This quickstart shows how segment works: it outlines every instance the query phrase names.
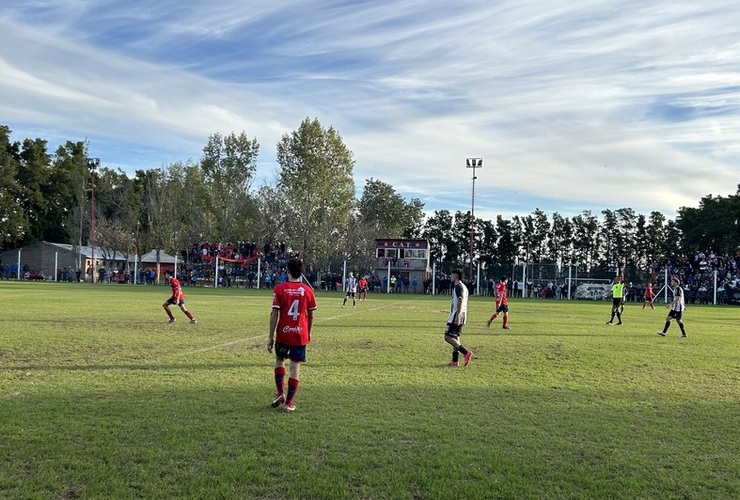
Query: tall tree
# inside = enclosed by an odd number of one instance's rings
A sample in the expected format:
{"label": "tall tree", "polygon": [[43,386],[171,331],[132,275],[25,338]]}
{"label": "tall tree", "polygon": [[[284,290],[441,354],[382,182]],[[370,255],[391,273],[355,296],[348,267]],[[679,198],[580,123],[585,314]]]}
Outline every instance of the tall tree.
{"label": "tall tree", "polygon": [[647,241],[646,256],[648,267],[655,267],[660,257],[663,256],[666,245],[666,230],[665,228],[666,218],[661,212],[653,211],[650,215],[648,220],[646,229]]}
{"label": "tall tree", "polygon": [[122,171],[103,168],[98,172],[96,180],[96,231],[99,244],[106,258],[111,259],[116,252],[120,252],[127,261],[130,254],[135,252],[136,248],[135,241],[137,224],[140,213],[140,194],[137,183]]}
{"label": "tall tree", "polygon": [[616,271],[622,264],[621,256],[619,248],[620,238],[617,216],[615,212],[609,209],[602,210],[604,219],[600,227],[600,238],[601,246],[604,250],[604,258],[602,259],[601,266],[604,271]]}
{"label": "tall tree", "polygon": [[586,272],[589,272],[600,264],[598,259],[599,249],[598,239],[599,235],[599,223],[597,218],[588,209],[571,219],[574,227],[574,254],[575,262],[584,266]]}
{"label": "tall tree", "polygon": [[548,241],[551,230],[551,226],[546,213],[537,207],[532,213],[533,234],[532,235],[535,246],[536,255],[539,257],[540,262],[554,262],[553,258],[549,255],[548,248]]}
{"label": "tall tree", "polygon": [[419,200],[415,199],[408,203],[391,185],[379,180],[371,178],[366,180],[362,195],[358,203],[354,222],[350,225],[347,238],[347,254],[354,262],[358,269],[367,269],[372,265],[375,248],[375,239],[382,238],[418,237],[421,235],[411,236],[423,222],[423,205]]}
{"label": "tall tree", "polygon": [[286,214],[286,229],[291,238],[292,248],[301,252],[307,261],[321,269],[329,263],[332,256],[344,251],[346,232],[352,216],[354,206],[353,155],[334,128],[324,128],[317,119],[311,120],[306,118],[292,134],[285,134],[277,145],[277,159],[280,169],[278,176],[278,186],[284,193],[284,210]]}
{"label": "tall tree", "polygon": [[691,253],[701,250],[711,249],[721,254],[730,254],[735,252],[740,244],[740,183],[735,194],[727,197],[708,195],[702,198],[698,208],[688,207],[681,207],[678,211],[678,216],[675,222],[678,229],[683,233],[683,249]]}
{"label": "tall tree", "polygon": [[448,272],[452,270],[452,265],[458,263],[460,256],[460,242],[453,237],[453,228],[454,220],[452,214],[447,210],[434,211],[434,215],[427,219],[422,235],[426,239],[430,242],[430,259],[432,263],[436,263],[440,269]]}
{"label": "tall tree", "polygon": [[45,226],[45,219],[48,209],[48,201],[45,191],[48,184],[50,173],[50,157],[47,151],[47,141],[38,138],[34,140],[25,139],[21,147],[17,178],[21,191],[21,205],[29,222],[29,229],[24,239],[24,243],[34,242],[43,238]]}
{"label": "tall tree", "polygon": [[357,222],[364,225],[379,237],[390,238],[400,238],[408,228],[419,225],[423,220],[423,204],[417,200],[407,203],[402,196],[390,184],[371,178],[367,180],[357,207]]}
{"label": "tall tree", "polygon": [[498,240],[496,256],[496,260],[499,265],[505,265],[514,264],[518,256],[520,243],[512,228],[512,222],[503,218],[501,215],[498,215],[496,221],[496,229],[498,236]]}
{"label": "tall tree", "polygon": [[280,189],[274,186],[265,185],[260,187],[257,193],[255,201],[257,206],[253,227],[256,242],[275,244],[278,242],[286,240],[285,219],[286,215],[284,210],[283,203],[284,196]]}
{"label": "tall tree", "polygon": [[256,169],[256,161],[259,151],[259,145],[256,139],[249,139],[243,131],[240,135],[232,133],[224,137],[217,133],[211,135],[203,150],[204,154],[201,164],[210,194],[211,205],[217,227],[218,239],[223,242],[240,239],[235,227],[240,221],[242,230],[250,214],[249,210],[252,206],[250,189]]}
{"label": "tall tree", "polygon": [[637,262],[637,215],[632,208],[625,207],[616,210],[615,213],[618,222],[617,255],[618,261],[627,264],[634,266]]}
{"label": "tall tree", "polygon": [[483,263],[487,269],[501,264],[496,259],[498,236],[497,230],[493,223],[489,220],[476,219],[475,225],[476,231],[476,247],[478,250],[479,260]]}
{"label": "tall tree", "polygon": [[48,201],[48,211],[45,219],[44,240],[61,243],[73,243],[78,242],[82,223],[81,214],[82,207],[86,202],[86,187],[88,174],[85,167],[86,145],[83,141],[75,142],[67,141],[65,145],[58,147],[53,158],[46,194]]}
{"label": "tall tree", "polygon": [[4,248],[12,248],[22,241],[28,230],[28,220],[21,203],[22,199],[21,189],[17,180],[19,156],[19,146],[17,142],[11,143],[10,138],[11,130],[3,124],[0,128],[0,245]]}
{"label": "tall tree", "polygon": [[557,212],[552,215],[552,225],[549,232],[548,241],[548,254],[553,261],[561,267],[571,264],[572,260],[573,242],[573,225],[568,217],[564,217]]}

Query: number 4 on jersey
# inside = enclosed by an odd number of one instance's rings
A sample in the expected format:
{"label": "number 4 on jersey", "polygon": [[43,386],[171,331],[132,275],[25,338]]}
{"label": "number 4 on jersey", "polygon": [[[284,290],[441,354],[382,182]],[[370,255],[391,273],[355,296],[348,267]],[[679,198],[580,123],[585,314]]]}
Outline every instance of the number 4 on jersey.
{"label": "number 4 on jersey", "polygon": [[292,303],[288,311],[287,310],[287,314],[291,316],[294,321],[297,321],[300,315],[299,306],[299,300],[295,299]]}

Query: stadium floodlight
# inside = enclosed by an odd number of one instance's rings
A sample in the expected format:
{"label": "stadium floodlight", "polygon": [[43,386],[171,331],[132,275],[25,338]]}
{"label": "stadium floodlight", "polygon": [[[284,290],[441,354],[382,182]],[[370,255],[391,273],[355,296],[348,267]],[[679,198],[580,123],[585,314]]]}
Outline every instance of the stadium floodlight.
{"label": "stadium floodlight", "polygon": [[472,283],[473,279],[473,266],[474,244],[474,228],[475,224],[474,219],[475,193],[475,181],[477,178],[476,173],[476,169],[483,167],[483,158],[466,158],[466,168],[472,168],[472,187],[471,208],[470,231],[470,254],[469,277],[469,283]]}
{"label": "stadium floodlight", "polygon": [[100,158],[86,158],[86,163],[91,175],[91,215],[90,238],[91,249],[92,273],[91,282],[95,283],[95,172],[100,164]]}

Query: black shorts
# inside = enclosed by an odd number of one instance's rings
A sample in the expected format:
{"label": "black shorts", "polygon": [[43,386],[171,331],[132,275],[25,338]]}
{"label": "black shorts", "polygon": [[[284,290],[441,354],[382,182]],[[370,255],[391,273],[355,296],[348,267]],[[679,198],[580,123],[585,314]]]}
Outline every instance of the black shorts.
{"label": "black shorts", "polygon": [[351,291],[347,291],[346,293],[346,297],[350,297],[350,295],[353,299],[355,296],[355,292]]}
{"label": "black shorts", "polygon": [[496,313],[508,313],[509,309],[508,304],[501,304],[503,305],[499,305],[496,309]]}
{"label": "black shorts", "polygon": [[671,318],[675,319],[677,321],[681,321],[682,317],[682,311],[669,310],[668,317]]}
{"label": "black shorts", "polygon": [[173,305],[183,305],[184,307],[184,300],[182,299],[178,300],[174,298],[176,297],[170,297],[167,301],[168,304]]}
{"label": "black shorts", "polygon": [[460,325],[451,323],[447,323],[447,325],[445,331],[445,335],[450,337],[457,338],[461,335],[463,329],[463,325]]}
{"label": "black shorts", "polygon": [[613,308],[617,308],[621,306],[622,304],[622,298],[613,298]]}
{"label": "black shorts", "polygon": [[291,346],[286,344],[275,342],[275,349],[276,357],[282,359],[289,359],[295,362],[306,362],[306,346]]}

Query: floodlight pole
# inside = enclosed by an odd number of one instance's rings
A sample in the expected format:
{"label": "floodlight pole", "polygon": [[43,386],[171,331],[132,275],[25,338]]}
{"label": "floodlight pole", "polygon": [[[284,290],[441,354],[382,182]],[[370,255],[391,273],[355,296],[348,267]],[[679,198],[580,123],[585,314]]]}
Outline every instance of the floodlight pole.
{"label": "floodlight pole", "polygon": [[91,283],[95,282],[95,226],[95,172],[100,163],[100,158],[86,158],[86,163],[91,175],[91,221],[90,238],[91,248],[92,272]]}
{"label": "floodlight pole", "polygon": [[470,233],[470,253],[469,276],[469,283],[472,283],[473,279],[473,266],[474,244],[474,228],[475,224],[474,217],[475,195],[476,168],[483,168],[483,158],[466,158],[466,168],[472,168],[472,185],[471,208]]}

